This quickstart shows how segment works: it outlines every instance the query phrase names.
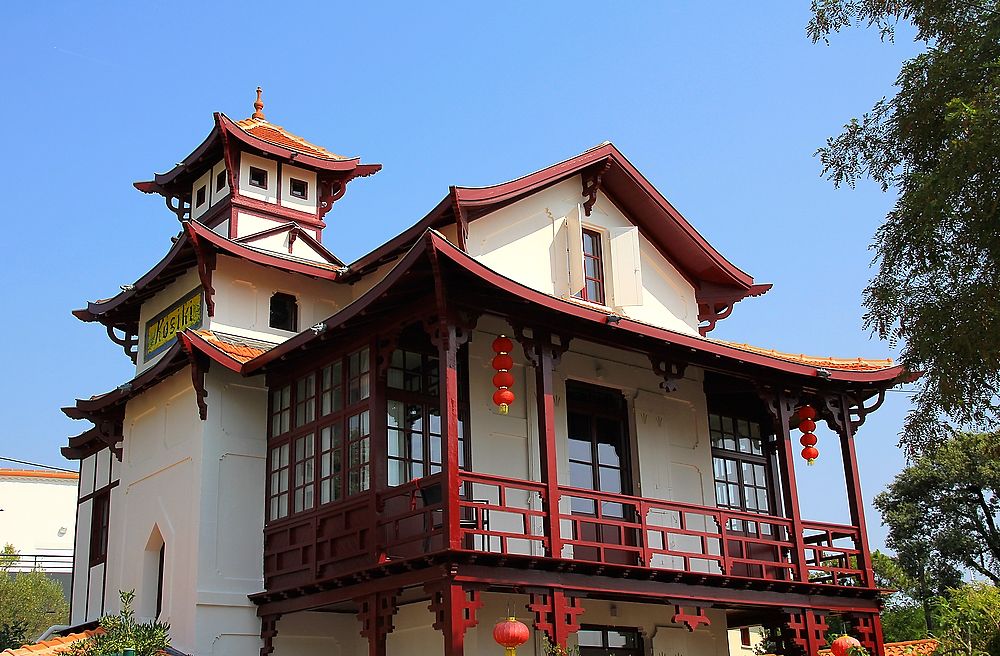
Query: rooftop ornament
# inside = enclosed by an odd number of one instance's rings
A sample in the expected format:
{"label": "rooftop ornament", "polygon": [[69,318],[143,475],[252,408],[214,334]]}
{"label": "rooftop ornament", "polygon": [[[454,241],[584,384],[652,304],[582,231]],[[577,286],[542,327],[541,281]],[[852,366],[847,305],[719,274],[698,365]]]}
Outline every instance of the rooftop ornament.
{"label": "rooftop ornament", "polygon": [[257,98],[253,105],[255,110],[251,118],[260,121],[266,121],[263,111],[264,104],[262,100],[262,87],[258,86],[256,90]]}

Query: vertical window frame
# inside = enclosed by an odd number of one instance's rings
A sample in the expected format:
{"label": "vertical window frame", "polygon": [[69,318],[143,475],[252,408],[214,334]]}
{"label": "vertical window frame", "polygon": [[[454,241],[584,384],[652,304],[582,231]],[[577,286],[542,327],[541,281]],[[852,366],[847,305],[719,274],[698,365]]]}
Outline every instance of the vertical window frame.
{"label": "vertical window frame", "polygon": [[[607,298],[604,237],[601,231],[589,226],[583,226],[581,232],[581,248],[583,260],[583,287],[574,296],[579,299],[602,306],[606,305]],[[591,264],[594,276],[588,273],[588,264]],[[590,288],[593,283],[594,289],[593,293]],[[588,241],[592,248],[588,249]]]}
{"label": "vertical window frame", "polygon": [[110,529],[110,510],[111,488],[109,487],[95,493],[92,497],[89,566],[93,567],[107,562],[108,544]]}

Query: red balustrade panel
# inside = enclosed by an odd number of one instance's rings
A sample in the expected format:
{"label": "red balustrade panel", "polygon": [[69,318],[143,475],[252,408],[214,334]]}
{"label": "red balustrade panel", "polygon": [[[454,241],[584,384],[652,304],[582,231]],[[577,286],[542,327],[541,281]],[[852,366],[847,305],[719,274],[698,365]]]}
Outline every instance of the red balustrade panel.
{"label": "red balustrade panel", "polygon": [[805,566],[809,581],[814,583],[844,586],[871,586],[874,582],[868,581],[860,561],[862,556],[860,536],[860,532],[853,527],[817,522],[803,521],[803,538],[806,562]]}
{"label": "red balustrade panel", "polygon": [[379,499],[378,531],[383,558],[395,560],[415,557],[443,550],[446,544],[443,520],[443,478],[440,473],[429,477],[414,480],[381,493]]}
{"label": "red balustrade panel", "polygon": [[544,530],[546,488],[544,484],[473,472],[461,472],[460,523],[463,548],[470,550],[506,554],[534,555],[539,556],[548,555],[549,542]]}

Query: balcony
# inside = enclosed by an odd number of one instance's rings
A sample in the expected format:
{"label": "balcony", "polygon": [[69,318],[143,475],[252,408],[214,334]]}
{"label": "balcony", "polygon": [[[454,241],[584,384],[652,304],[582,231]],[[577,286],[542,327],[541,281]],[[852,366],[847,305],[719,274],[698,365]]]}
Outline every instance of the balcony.
{"label": "balcony", "polygon": [[[863,568],[861,534],[857,527],[802,520],[797,529],[792,519],[661,500],[598,492],[558,485],[554,518],[548,515],[549,488],[540,482],[512,479],[483,473],[460,471],[457,522],[448,522],[444,476],[437,474],[377,493],[372,492],[318,509],[310,515],[272,523],[266,531],[265,566],[267,591],[277,591],[319,584],[376,567],[404,564],[409,568],[445,552],[498,564],[620,576],[651,575],[655,572],[691,575],[701,582],[725,585],[767,585],[779,582],[868,589],[875,587]],[[559,527],[554,537],[548,527]]]}

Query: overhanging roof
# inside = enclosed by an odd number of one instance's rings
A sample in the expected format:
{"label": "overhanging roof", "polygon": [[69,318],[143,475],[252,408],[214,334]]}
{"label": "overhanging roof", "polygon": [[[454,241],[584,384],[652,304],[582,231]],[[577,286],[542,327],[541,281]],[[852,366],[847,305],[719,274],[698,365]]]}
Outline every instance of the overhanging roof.
{"label": "overhanging roof", "polygon": [[359,259],[349,267],[353,272],[361,273],[403,252],[429,228],[438,228],[458,221],[461,212],[469,222],[574,176],[602,169],[600,189],[639,227],[641,233],[687,276],[695,288],[700,302],[735,302],[743,298],[765,293],[772,285],[755,283],[753,277],[731,263],[707,241],[631,163],[613,144],[607,142],[574,157],[508,182],[485,187],[452,187],[451,192],[428,214],[416,224],[382,246]]}
{"label": "overhanging roof", "polygon": [[378,284],[358,299],[323,322],[326,327],[322,332],[306,331],[246,363],[243,368],[244,374],[253,374],[280,360],[295,358],[296,353],[317,345],[329,331],[364,313],[367,307],[381,299],[392,286],[419,263],[434,255],[449,263],[452,271],[461,273],[519,302],[552,312],[606,337],[608,341],[617,341],[615,335],[645,338],[651,342],[687,350],[691,353],[709,356],[734,364],[747,365],[819,381],[887,385],[906,374],[901,366],[893,366],[887,361],[863,361],[872,363],[872,367],[858,368],[856,360],[848,360],[842,368],[836,360],[825,360],[826,367],[818,368],[814,363],[786,354],[769,353],[658,327],[622,317],[609,324],[609,312],[551,296],[516,282],[482,264],[453,245],[436,231],[426,230],[406,254]]}

